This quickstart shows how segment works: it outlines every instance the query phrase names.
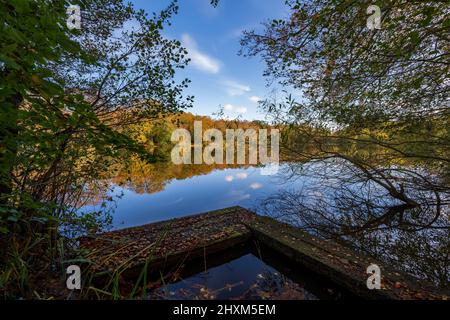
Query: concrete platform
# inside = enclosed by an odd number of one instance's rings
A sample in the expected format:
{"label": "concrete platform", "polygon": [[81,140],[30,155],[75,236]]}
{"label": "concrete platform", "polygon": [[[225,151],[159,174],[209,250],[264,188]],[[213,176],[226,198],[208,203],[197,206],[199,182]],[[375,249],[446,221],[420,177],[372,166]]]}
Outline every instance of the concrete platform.
{"label": "concrete platform", "polygon": [[[185,263],[190,260],[215,253],[251,239],[256,240],[288,257],[297,263],[358,296],[367,299],[449,299],[449,293],[439,291],[430,285],[401,272],[393,270],[376,259],[364,256],[344,246],[312,236],[301,230],[267,217],[261,217],[241,207],[232,207],[224,209],[186,217],[105,233],[89,238],[83,238],[80,243],[82,248],[89,250],[90,268],[97,276],[110,276],[114,274],[130,277],[137,276],[145,268],[146,272],[152,272],[164,267]],[[368,290],[366,283],[367,279],[366,268],[373,263],[381,268],[382,281],[380,290]]]}

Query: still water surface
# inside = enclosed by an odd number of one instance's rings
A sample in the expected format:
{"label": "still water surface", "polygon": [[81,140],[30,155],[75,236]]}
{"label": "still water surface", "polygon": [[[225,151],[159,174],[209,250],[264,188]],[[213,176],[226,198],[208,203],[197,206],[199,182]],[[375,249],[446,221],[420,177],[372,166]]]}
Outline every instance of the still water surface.
{"label": "still water surface", "polygon": [[[306,171],[292,173],[293,166],[283,164],[277,174],[270,176],[262,175],[260,168],[248,166],[241,167],[209,166],[202,165],[180,166],[164,163],[147,165],[136,165],[126,172],[120,172],[106,182],[110,191],[94,195],[92,200],[80,210],[86,212],[103,210],[102,200],[113,197],[112,228],[117,229],[145,224],[238,205],[260,213],[264,212],[259,206],[264,200],[283,191],[307,190],[308,192],[303,200],[307,202],[313,199],[327,199],[327,186],[334,183],[333,179],[321,180],[320,176],[339,177],[345,175],[340,164],[324,163],[306,163]],[[417,230],[405,230],[392,227],[376,230],[369,230],[346,238],[347,243],[352,244],[355,248],[373,256],[417,277],[425,279],[447,289],[449,283],[449,257],[448,216],[442,215],[437,223],[437,228],[424,228]],[[374,188],[366,189],[355,183],[346,190],[356,190],[355,194],[370,194],[374,198],[373,202],[382,208],[390,204],[390,196],[382,193],[376,194]],[[297,208],[293,205],[287,207],[288,210]],[[253,259],[255,267],[260,263]],[[253,272],[252,280],[257,275]],[[344,211],[339,214],[350,214]]]}
{"label": "still water surface", "polygon": [[312,272],[303,268],[276,252],[260,244],[256,245],[251,240],[249,243],[237,245],[216,255],[208,256],[198,260],[191,261],[177,278],[150,291],[149,299],[204,300],[218,299],[223,300],[266,300],[270,299],[287,300],[350,299],[356,299],[353,295],[316,275]]}
{"label": "still water surface", "polygon": [[[209,172],[182,178],[168,175],[155,187],[155,177],[145,177],[145,175],[129,180],[121,186],[116,182],[112,182],[109,194],[116,199],[113,217],[113,225],[115,229],[135,226],[184,216],[237,205],[250,209],[257,209],[258,204],[267,197],[283,189],[295,188],[306,181],[299,180],[293,181],[287,179],[286,166],[282,166],[276,175],[261,175],[261,168],[255,167],[247,167],[227,169],[213,169]],[[100,203],[84,206],[83,211],[99,210]],[[165,167],[161,167],[160,170],[164,171]]]}

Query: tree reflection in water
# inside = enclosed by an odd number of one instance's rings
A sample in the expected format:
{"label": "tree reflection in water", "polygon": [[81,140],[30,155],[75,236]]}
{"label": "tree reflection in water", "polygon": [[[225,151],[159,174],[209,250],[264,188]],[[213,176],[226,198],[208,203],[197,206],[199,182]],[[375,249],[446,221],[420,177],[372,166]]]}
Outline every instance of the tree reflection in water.
{"label": "tree reflection in water", "polygon": [[364,253],[385,261],[394,267],[434,283],[444,288],[449,288],[450,274],[449,264],[450,258],[450,193],[448,189],[440,188],[439,178],[419,168],[409,168],[394,166],[383,168],[368,167],[340,158],[331,157],[323,161],[315,161],[304,164],[292,163],[287,169],[291,179],[301,179],[306,181],[300,189],[284,190],[268,198],[261,204],[260,211],[328,239],[332,239],[354,247]]}
{"label": "tree reflection in water", "polygon": [[[283,165],[279,177],[287,183],[282,187],[276,187],[271,195],[265,197],[254,209],[261,214],[267,214],[326,238],[335,240],[354,247],[364,253],[385,261],[394,267],[421,278],[426,279],[444,288],[449,288],[450,232],[449,211],[450,191],[442,187],[446,185],[438,176],[418,167],[409,167],[396,165],[386,166],[372,166],[367,163],[358,163],[354,160],[335,157],[303,163],[293,162]],[[170,163],[144,164],[136,161],[125,167],[115,170],[107,184],[120,185],[139,194],[162,192],[171,181],[188,179],[195,176],[207,175],[216,170],[233,168],[232,166],[194,165],[177,166]],[[93,192],[92,202],[98,202],[108,199],[107,188],[100,192]],[[248,169],[247,165],[240,169]]]}

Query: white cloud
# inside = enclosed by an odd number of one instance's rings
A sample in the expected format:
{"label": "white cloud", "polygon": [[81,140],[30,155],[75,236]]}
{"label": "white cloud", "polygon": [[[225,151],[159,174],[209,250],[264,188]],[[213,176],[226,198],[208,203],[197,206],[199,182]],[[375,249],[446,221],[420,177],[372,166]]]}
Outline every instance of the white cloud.
{"label": "white cloud", "polygon": [[247,113],[247,111],[248,111],[246,107],[236,107],[235,110],[236,113],[243,114]]}
{"label": "white cloud", "polygon": [[220,70],[220,63],[218,60],[211,57],[206,54],[199,51],[197,44],[193,38],[188,34],[182,34],[182,44],[187,50],[189,54],[189,58],[191,59],[191,65],[196,68],[200,70],[208,73],[217,74]]}
{"label": "white cloud", "polygon": [[234,110],[234,106],[230,104],[225,104],[224,107],[224,109],[228,111],[232,111]]}
{"label": "white cloud", "polygon": [[238,83],[234,81],[228,80],[221,82],[224,87],[225,92],[230,96],[239,96],[251,90],[249,86]]}
{"label": "white cloud", "polygon": [[244,114],[248,111],[246,107],[235,106],[231,104],[225,104],[224,106],[224,110],[237,113],[240,114]]}
{"label": "white cloud", "polygon": [[235,200],[235,201],[239,201],[246,200],[251,198],[251,195],[249,194],[243,194],[242,196],[236,199]]}
{"label": "white cloud", "polygon": [[234,179],[234,177],[232,176],[226,176],[225,179],[227,182],[232,182]]}
{"label": "white cloud", "polygon": [[229,194],[230,198],[229,201],[234,201],[232,202],[246,200],[251,198],[251,195],[247,193],[246,193],[242,190],[232,190]]}
{"label": "white cloud", "polygon": [[248,99],[252,102],[257,103],[262,100],[260,97],[256,96],[252,96]]}
{"label": "white cloud", "polygon": [[237,179],[242,180],[246,179],[248,176],[248,174],[243,172],[239,173],[237,173],[236,176]]}
{"label": "white cloud", "polygon": [[254,182],[256,183],[252,183],[250,186],[250,188],[255,190],[260,189],[264,186],[260,183]]}

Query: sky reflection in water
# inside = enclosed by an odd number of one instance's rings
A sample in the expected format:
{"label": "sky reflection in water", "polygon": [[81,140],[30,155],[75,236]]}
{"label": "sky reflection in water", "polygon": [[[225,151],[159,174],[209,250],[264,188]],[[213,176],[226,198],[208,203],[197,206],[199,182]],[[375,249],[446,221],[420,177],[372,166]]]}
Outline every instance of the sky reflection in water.
{"label": "sky reflection in water", "polygon": [[[283,188],[292,188],[292,181],[283,182],[281,170],[277,175],[267,176],[262,176],[259,168],[247,168],[216,170],[205,175],[201,175],[182,180],[173,180],[167,183],[163,191],[151,193],[141,193],[134,191],[132,186],[120,186],[114,185],[112,195],[124,194],[116,203],[116,207],[113,217],[113,228],[121,228],[135,226],[193,214],[237,205],[252,209],[256,207],[261,200]],[[98,205],[84,207],[84,210],[95,209]]]}

